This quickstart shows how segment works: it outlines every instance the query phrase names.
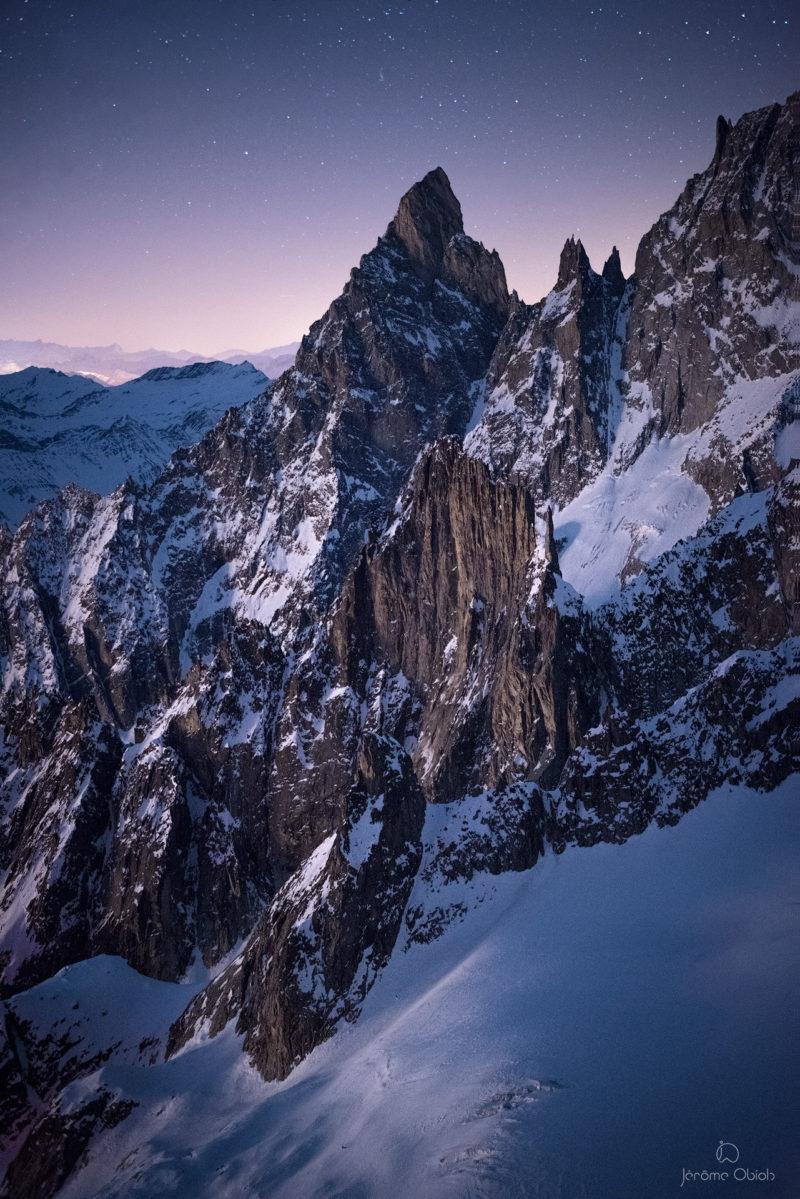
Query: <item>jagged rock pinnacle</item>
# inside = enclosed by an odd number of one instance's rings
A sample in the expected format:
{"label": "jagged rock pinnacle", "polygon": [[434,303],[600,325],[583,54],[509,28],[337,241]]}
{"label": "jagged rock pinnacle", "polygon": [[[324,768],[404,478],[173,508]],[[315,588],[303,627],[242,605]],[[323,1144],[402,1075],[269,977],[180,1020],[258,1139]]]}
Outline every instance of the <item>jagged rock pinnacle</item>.
{"label": "jagged rock pinnacle", "polygon": [[723,116],[725,115],[719,115],[717,119],[716,128],[716,143],[714,159],[718,161],[723,152],[728,135],[732,129],[732,123]]}
{"label": "jagged rock pinnacle", "polygon": [[546,510],[545,546],[544,544],[545,559],[554,573],[560,573],[560,568],[557,547],[554,530],[552,508],[549,504]]}
{"label": "jagged rock pinnacle", "polygon": [[603,267],[602,273],[602,277],[616,289],[624,287],[625,279],[621,266],[620,256],[616,246],[614,246],[610,255]]}
{"label": "jagged rock pinnacle", "polygon": [[558,279],[556,285],[558,289],[563,289],[576,277],[591,269],[589,260],[580,240],[569,237],[565,243],[560,256]]}
{"label": "jagged rock pinnacle", "polygon": [[445,247],[455,234],[463,232],[463,223],[461,207],[451,188],[448,177],[441,167],[437,167],[411,188],[401,199],[396,216],[387,228],[386,237],[398,237],[423,275],[434,276],[441,265]]}

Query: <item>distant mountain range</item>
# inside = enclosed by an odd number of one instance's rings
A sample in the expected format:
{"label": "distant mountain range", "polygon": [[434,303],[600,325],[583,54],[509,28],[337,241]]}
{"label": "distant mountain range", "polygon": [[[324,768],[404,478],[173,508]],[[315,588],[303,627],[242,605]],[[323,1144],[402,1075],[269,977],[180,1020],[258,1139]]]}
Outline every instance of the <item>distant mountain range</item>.
{"label": "distant mountain range", "polygon": [[93,379],[35,366],[0,377],[0,519],[15,527],[37,502],[54,497],[67,484],[75,484],[97,493],[107,494],[127,479],[138,485],[152,483],[175,451],[195,443],[218,422],[227,409],[245,403],[264,391],[269,382],[267,375],[249,363],[202,362],[180,367],[162,365],[131,381],[106,388]]}
{"label": "distant mountain range", "polygon": [[233,349],[212,357],[185,350],[173,352],[156,349],[128,352],[117,344],[105,346],[73,347],[40,340],[26,341],[0,339],[0,375],[16,372],[31,366],[46,367],[69,374],[78,374],[108,385],[118,385],[134,379],[155,368],[166,366],[180,367],[196,363],[217,361],[236,364],[247,361],[272,379],[292,364],[299,343],[292,343],[255,352]]}

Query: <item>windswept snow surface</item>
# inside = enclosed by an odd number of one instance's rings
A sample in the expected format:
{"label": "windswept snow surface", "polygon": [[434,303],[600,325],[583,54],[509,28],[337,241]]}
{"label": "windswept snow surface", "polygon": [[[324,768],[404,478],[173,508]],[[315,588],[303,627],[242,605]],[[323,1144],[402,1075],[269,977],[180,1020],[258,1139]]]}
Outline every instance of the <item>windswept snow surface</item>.
{"label": "windswept snow surface", "polygon": [[562,576],[583,596],[588,606],[601,604],[613,596],[628,573],[636,573],[637,563],[648,563],[671,548],[682,538],[694,535],[710,514],[710,501],[705,491],[681,469],[693,440],[686,435],[652,441],[635,461],[621,474],[614,473],[613,464],[556,515],[554,522],[555,537],[566,539],[566,546],[558,553]]}
{"label": "windswept snow surface", "polygon": [[[64,1187],[64,1197],[178,1196],[182,1199],[268,1199],[520,1196],[556,1199],[655,1199],[707,1192],[702,1182],[681,1185],[684,1170],[720,1170],[714,1154],[721,1139],[738,1146],[740,1168],[774,1173],[772,1182],[716,1181],[714,1195],[794,1197],[800,1165],[791,1130],[800,1097],[791,1051],[793,949],[798,893],[797,777],[767,797],[726,787],[671,827],[649,830],[625,843],[549,854],[532,870],[458,885],[465,915],[430,945],[400,946],[367,999],[362,1016],[313,1053],[282,1083],[265,1084],[248,1064],[231,1029],[214,1040],[192,1044],[170,1063],[144,1068],[114,1059],[91,1078],[72,1085],[90,1094],[101,1082],[140,1102],[131,1117],[93,1143],[87,1165]],[[147,1003],[152,982],[129,986],[127,1004]],[[445,805],[431,809],[429,835],[448,817]],[[432,901],[418,882],[411,903]],[[93,966],[72,967],[87,972],[87,985],[99,985]]]}
{"label": "windswept snow surface", "polygon": [[638,456],[633,452],[652,415],[651,403],[624,408],[611,455],[602,473],[573,500],[554,514],[554,530],[561,544],[559,559],[562,576],[583,596],[587,607],[595,607],[612,598],[626,579],[685,538],[694,536],[711,513],[711,502],[705,490],[691,476],[690,468],[718,455],[732,462],[741,462],[743,455],[777,429],[774,446],[777,462],[786,467],[799,448],[795,421],[778,430],[777,418],[783,404],[795,412],[800,374],[792,372],[780,376],[733,381],[712,420],[692,433],[652,439]]}

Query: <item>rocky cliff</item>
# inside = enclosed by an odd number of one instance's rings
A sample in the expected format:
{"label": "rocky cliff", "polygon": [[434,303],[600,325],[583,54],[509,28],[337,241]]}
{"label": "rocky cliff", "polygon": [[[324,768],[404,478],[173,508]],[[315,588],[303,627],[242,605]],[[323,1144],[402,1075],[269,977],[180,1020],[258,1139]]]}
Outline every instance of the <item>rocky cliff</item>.
{"label": "rocky cliff", "polygon": [[[45,976],[63,963],[99,950],[121,952],[138,967],[173,979],[186,969],[196,948],[209,962],[228,952],[287,873],[297,867],[341,807],[336,796],[305,811],[266,799],[299,764],[295,756],[273,784],[275,725],[314,621],[334,595],[365,532],[389,511],[421,447],[443,434],[463,432],[473,405],[473,387],[486,368],[509,304],[500,260],[463,235],[459,205],[442,171],[431,173],[404,198],[387,234],[353,272],[343,294],[303,340],[294,366],[262,397],[230,413],[193,450],[178,454],[149,490],[128,482],[104,500],[72,488],[28,517],[8,546],[5,572],[3,713],[14,763],[6,813],[6,903],[15,913],[6,928],[27,927],[28,945],[5,948],[5,978],[16,987]],[[73,923],[55,902],[53,923],[44,914],[61,885],[81,896]],[[100,793],[91,781],[105,770]],[[91,847],[105,840],[99,859]]]}

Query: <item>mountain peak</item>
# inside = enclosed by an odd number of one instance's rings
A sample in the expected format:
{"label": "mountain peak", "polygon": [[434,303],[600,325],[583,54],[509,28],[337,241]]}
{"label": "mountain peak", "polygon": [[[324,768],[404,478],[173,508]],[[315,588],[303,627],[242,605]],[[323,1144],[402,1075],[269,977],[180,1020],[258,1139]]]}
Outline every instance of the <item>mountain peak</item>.
{"label": "mountain peak", "polygon": [[454,235],[463,232],[463,221],[460,203],[453,192],[448,178],[442,167],[437,167],[412,186],[401,199],[396,216],[387,228],[386,237],[397,237],[403,244],[414,262],[426,276],[434,276],[440,267],[446,246]]}
{"label": "mountain peak", "polygon": [[562,250],[560,258],[557,284],[557,288],[562,289],[570,283],[573,279],[591,269],[589,260],[581,241],[570,236],[566,241]]}
{"label": "mountain peak", "polygon": [[732,130],[732,124],[730,120],[726,119],[724,115],[720,114],[717,118],[716,127],[716,142],[714,160],[718,161],[722,155],[729,134]]}
{"label": "mountain peak", "polygon": [[613,246],[611,253],[604,266],[602,272],[602,277],[615,288],[623,288],[625,281],[624,274],[621,267],[620,255],[616,246]]}

